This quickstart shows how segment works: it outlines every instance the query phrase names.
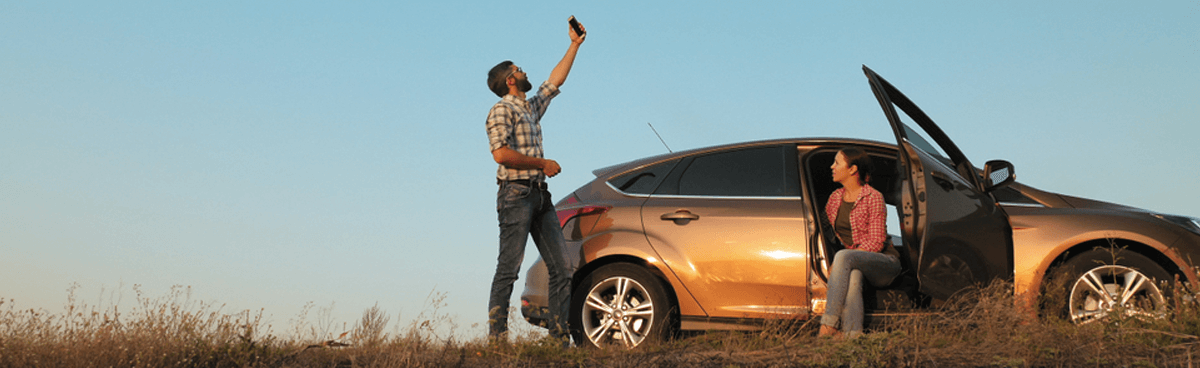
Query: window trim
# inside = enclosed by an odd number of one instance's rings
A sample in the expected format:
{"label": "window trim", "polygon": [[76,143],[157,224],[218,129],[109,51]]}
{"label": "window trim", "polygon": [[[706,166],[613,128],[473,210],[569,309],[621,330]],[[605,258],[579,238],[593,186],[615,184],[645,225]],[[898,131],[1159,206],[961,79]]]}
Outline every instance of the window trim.
{"label": "window trim", "polygon": [[1009,202],[1004,202],[998,201],[997,204],[1002,206],[1013,207],[1036,208],[1049,208],[1045,205],[1040,203],[1031,203]]}

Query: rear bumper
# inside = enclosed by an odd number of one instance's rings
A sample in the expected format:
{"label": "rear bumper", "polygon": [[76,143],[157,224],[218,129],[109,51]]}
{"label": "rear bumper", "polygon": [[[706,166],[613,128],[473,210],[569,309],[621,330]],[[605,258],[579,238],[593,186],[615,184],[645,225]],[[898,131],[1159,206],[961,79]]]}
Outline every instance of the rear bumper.
{"label": "rear bumper", "polygon": [[525,287],[522,293],[520,306],[521,312],[526,321],[536,326],[542,326],[542,322],[547,321],[550,314],[548,306],[548,271],[543,261],[539,257],[536,262],[532,264],[526,274],[525,281]]}
{"label": "rear bumper", "polygon": [[543,323],[547,320],[550,313],[549,309],[543,303],[539,304],[531,301],[525,297],[521,297],[521,313],[527,322],[535,326],[544,327]]}

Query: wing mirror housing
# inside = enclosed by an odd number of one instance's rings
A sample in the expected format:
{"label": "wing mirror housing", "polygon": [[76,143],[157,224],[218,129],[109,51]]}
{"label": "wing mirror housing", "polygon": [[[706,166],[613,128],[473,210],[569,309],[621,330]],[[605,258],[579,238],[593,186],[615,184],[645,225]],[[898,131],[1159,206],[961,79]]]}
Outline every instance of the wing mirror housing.
{"label": "wing mirror housing", "polygon": [[985,192],[989,192],[1011,183],[1016,179],[1015,170],[1013,164],[1004,160],[993,160],[986,162],[983,175],[985,182],[984,181]]}

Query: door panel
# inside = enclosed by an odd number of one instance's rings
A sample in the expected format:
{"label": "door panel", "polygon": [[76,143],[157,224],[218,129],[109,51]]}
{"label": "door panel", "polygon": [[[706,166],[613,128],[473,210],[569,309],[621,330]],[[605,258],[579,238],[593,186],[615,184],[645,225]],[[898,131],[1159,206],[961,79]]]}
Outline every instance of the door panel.
{"label": "door panel", "polygon": [[682,162],[642,207],[642,221],[649,242],[710,317],[767,318],[807,313],[808,240],[804,204],[799,194],[797,152],[795,146],[747,147],[697,155]]}
{"label": "door panel", "polygon": [[918,277],[922,292],[939,299],[944,299],[965,288],[1000,278],[1010,279],[1012,274],[1012,252],[1011,229],[1005,213],[984,191],[974,167],[939,127],[903,94],[864,65],[864,71],[896,137],[908,182],[903,186],[902,229],[905,244],[918,244]]}
{"label": "door panel", "polygon": [[920,244],[920,255],[917,261],[919,278],[922,293],[944,299],[963,289],[999,278],[1011,278],[1011,233],[1006,216],[1000,208],[992,202],[991,197],[976,190],[958,176],[952,169],[922,151],[907,146],[905,150],[914,150],[918,159],[912,166],[920,165],[924,168],[913,174],[925,176],[912,181],[916,183],[936,183],[932,185],[915,185],[918,191],[914,197],[924,215],[919,217],[916,228],[921,230],[915,244]]}
{"label": "door panel", "polygon": [[[663,260],[679,278],[711,317],[766,318],[807,312],[807,239],[801,201],[792,199],[760,199],[653,197],[644,205],[642,217],[648,239],[660,255],[675,254],[680,257]],[[663,218],[686,212],[691,219],[682,220]]]}

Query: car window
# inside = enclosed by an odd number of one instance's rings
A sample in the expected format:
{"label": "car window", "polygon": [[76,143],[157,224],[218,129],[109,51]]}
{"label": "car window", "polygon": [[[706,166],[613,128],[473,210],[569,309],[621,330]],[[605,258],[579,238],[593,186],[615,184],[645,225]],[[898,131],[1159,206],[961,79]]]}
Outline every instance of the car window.
{"label": "car window", "polygon": [[[789,167],[787,157],[789,152],[782,146],[773,146],[715,153],[696,157],[680,177],[678,194],[685,195],[756,197],[771,197],[798,196],[798,184],[789,183],[788,170],[795,171],[796,167]],[[794,148],[790,153],[794,155]]]}
{"label": "car window", "polygon": [[[944,144],[953,144],[948,142],[940,142],[936,139],[919,124],[914,121],[909,111],[905,110],[899,105],[893,105],[898,111],[898,117],[905,135],[905,140],[918,150],[933,158],[939,163],[950,169],[946,173],[957,175],[965,183],[975,184],[975,177],[973,168],[969,166],[966,160],[956,148],[947,148]],[[948,154],[948,149],[953,149],[962,162],[956,164],[954,155]]]}
{"label": "car window", "polygon": [[[920,149],[926,153],[939,159],[946,163],[948,163],[947,155],[942,152],[938,147],[930,143],[929,140],[924,137],[923,132],[913,129],[907,121],[903,125],[908,141],[913,144],[916,148]],[[907,120],[906,117],[902,117],[902,120]]]}
{"label": "car window", "polygon": [[680,160],[674,160],[652,165],[611,178],[607,182],[619,191],[630,194],[651,194],[667,175],[674,166]]}

